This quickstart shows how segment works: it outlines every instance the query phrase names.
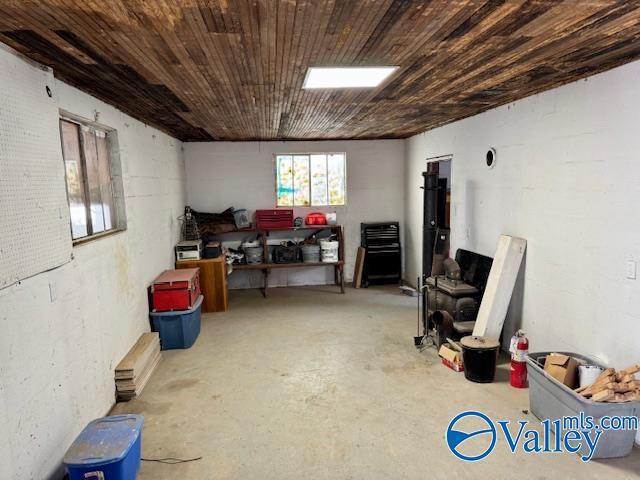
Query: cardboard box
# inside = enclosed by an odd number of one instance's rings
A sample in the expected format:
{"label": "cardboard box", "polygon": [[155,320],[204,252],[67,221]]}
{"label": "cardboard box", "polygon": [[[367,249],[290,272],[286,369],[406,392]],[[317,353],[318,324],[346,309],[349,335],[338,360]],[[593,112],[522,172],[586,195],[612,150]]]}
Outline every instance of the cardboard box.
{"label": "cardboard box", "polygon": [[577,381],[577,370],[578,362],[572,357],[567,355],[555,353],[551,353],[546,358],[544,369],[544,371],[557,380],[570,388],[575,388]]}
{"label": "cardboard box", "polygon": [[461,348],[458,346],[453,346],[449,343],[445,343],[440,346],[439,355],[442,359],[442,363],[453,370],[458,372],[463,371],[463,364]]}

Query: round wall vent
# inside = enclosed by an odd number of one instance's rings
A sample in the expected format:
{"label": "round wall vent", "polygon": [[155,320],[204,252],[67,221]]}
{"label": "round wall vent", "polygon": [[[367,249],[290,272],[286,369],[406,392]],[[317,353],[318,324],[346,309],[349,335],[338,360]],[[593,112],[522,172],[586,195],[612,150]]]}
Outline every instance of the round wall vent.
{"label": "round wall vent", "polygon": [[496,152],[494,148],[490,148],[486,153],[486,164],[488,168],[492,168],[495,166],[497,155],[496,157]]}

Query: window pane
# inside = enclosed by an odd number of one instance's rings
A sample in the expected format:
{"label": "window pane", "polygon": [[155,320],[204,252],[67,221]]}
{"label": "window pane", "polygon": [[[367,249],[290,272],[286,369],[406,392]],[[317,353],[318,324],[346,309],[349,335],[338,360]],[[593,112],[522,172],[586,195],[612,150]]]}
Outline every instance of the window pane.
{"label": "window pane", "polygon": [[110,163],[107,140],[107,135],[103,132],[97,130],[96,135],[98,162],[98,166],[100,183],[100,193],[103,209],[105,230],[109,230],[115,227],[115,209],[112,186]]}
{"label": "window pane", "polygon": [[323,155],[311,155],[311,201],[312,205],[319,206],[328,205],[327,178],[327,155],[321,154]]}
{"label": "window pane", "polygon": [[104,220],[104,216],[100,188],[99,167],[98,162],[96,138],[94,132],[85,127],[82,127],[83,146],[85,159],[85,166],[87,174],[87,180],[92,229],[92,233],[99,233],[105,231]]}
{"label": "window pane", "polygon": [[72,234],[72,239],[77,239],[88,235],[87,218],[85,204],[84,182],[83,177],[84,173],[80,155],[79,126],[73,123],[65,121],[60,121],[63,155],[65,166],[67,190],[70,209],[70,214]]}
{"label": "window pane", "polygon": [[329,205],[345,205],[345,161],[344,154],[328,154],[328,189]]}
{"label": "window pane", "polygon": [[294,180],[294,205],[299,206],[306,206],[310,205],[310,182],[309,159],[309,155],[296,155],[293,160]]}
{"label": "window pane", "polygon": [[293,183],[293,160],[291,156],[277,156],[276,162],[277,164],[277,206],[293,206],[293,194],[294,190]]}

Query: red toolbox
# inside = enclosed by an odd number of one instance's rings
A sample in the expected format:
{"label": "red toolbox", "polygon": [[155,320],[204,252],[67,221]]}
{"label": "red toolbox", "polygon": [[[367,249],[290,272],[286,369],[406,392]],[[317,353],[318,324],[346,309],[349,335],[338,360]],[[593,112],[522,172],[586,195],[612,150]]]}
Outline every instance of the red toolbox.
{"label": "red toolbox", "polygon": [[166,270],[159,276],[155,279],[151,288],[152,306],[154,312],[189,310],[194,306],[201,292],[199,274],[199,268],[192,268],[188,269]]}
{"label": "red toolbox", "polygon": [[255,214],[256,222],[256,227],[259,229],[284,228],[293,228],[294,214],[293,209],[274,209],[272,210],[256,210]]}

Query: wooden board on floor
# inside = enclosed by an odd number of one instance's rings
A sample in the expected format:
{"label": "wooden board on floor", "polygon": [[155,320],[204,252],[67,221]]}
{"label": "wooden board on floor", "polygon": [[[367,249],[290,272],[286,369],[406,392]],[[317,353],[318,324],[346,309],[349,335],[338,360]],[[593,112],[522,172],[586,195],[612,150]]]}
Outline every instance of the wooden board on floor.
{"label": "wooden board on floor", "polygon": [[147,332],[142,334],[134,345],[120,362],[116,368],[116,373],[121,372],[131,372],[141,368],[142,366],[146,364],[151,356],[156,345],[159,345],[159,334],[156,332]]}
{"label": "wooden board on floor", "polygon": [[142,390],[148,381],[161,359],[161,352],[158,332],[147,332],[142,335],[117,366],[114,373],[117,398],[119,400],[129,400],[136,397]]}
{"label": "wooden board on floor", "polygon": [[363,247],[358,247],[355,265],[353,280],[354,288],[361,288],[362,277],[366,252],[366,249]]}
{"label": "wooden board on floor", "polygon": [[502,330],[515,283],[526,247],[526,240],[521,238],[501,235],[499,239],[497,248],[473,331],[473,336],[485,336],[498,339]]}
{"label": "wooden board on floor", "polygon": [[142,376],[144,372],[148,367],[148,366],[155,357],[160,354],[161,350],[160,345],[158,344],[153,347],[153,348],[148,356],[148,359],[137,368],[133,370],[116,370],[115,375],[115,380],[123,380],[132,379],[134,380]]}
{"label": "wooden board on floor", "polygon": [[136,379],[132,379],[116,380],[116,391],[119,399],[127,399],[135,398],[135,396],[139,395],[148,382],[151,376],[160,362],[162,357],[159,351],[152,359],[150,363],[146,367],[144,372]]}

